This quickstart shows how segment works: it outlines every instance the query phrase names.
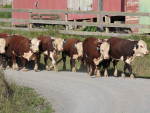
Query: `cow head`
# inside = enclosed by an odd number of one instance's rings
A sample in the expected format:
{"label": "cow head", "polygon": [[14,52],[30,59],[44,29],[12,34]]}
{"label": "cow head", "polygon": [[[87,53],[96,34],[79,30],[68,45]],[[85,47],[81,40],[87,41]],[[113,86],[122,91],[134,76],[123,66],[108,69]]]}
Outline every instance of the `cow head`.
{"label": "cow head", "polygon": [[78,57],[82,57],[83,55],[83,49],[82,42],[77,42],[79,43],[75,44],[75,48],[77,49]]}
{"label": "cow head", "polygon": [[[136,56],[143,56],[148,54],[149,53],[147,49],[147,45],[143,40],[139,40],[137,44],[138,45],[135,45],[133,50],[135,51]],[[137,46],[138,46],[138,47],[137,48]]]}
{"label": "cow head", "polygon": [[40,40],[39,40],[36,38],[35,38],[31,40],[31,47],[30,47],[33,53],[35,53],[39,52],[39,48]]}
{"label": "cow head", "polygon": [[0,53],[3,54],[5,53],[5,49],[6,43],[5,39],[1,38],[0,39]]}
{"label": "cow head", "polygon": [[101,57],[102,55],[104,59],[109,59],[109,55],[110,45],[108,42],[102,42],[102,44],[100,45],[100,49]]}
{"label": "cow head", "polygon": [[55,50],[59,51],[63,51],[63,44],[66,43],[65,39],[57,38],[55,38],[52,44],[54,45],[52,46],[56,49]]}

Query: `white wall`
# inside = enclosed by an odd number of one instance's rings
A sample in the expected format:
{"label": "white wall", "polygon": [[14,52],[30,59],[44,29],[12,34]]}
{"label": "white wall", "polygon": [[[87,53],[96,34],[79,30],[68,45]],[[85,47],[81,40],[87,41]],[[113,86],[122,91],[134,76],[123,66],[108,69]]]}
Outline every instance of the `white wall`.
{"label": "white wall", "polygon": [[12,4],[13,2],[13,0],[0,0],[0,5]]}

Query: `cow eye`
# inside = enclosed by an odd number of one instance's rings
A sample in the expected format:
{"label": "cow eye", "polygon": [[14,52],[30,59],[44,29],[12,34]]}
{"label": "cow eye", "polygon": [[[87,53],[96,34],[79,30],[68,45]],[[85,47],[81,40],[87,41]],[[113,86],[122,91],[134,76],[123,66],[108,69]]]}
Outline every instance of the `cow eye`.
{"label": "cow eye", "polygon": [[142,48],[143,48],[143,46],[139,46]]}
{"label": "cow eye", "polygon": [[33,45],[34,47],[34,44]]}
{"label": "cow eye", "polygon": [[101,51],[104,52],[104,50]]}

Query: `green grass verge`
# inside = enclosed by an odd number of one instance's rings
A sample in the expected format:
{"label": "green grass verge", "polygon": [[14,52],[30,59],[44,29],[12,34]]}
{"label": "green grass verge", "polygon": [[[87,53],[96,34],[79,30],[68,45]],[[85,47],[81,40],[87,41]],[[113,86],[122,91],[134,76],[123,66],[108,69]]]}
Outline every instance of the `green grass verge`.
{"label": "green grass verge", "polygon": [[[12,18],[12,13],[10,12],[0,12],[0,18],[8,18],[6,19]],[[11,22],[0,22],[0,27],[11,27],[12,26]],[[1,8],[12,8],[12,5],[4,5],[6,6],[2,6]]]}
{"label": "green grass verge", "polygon": [[7,84],[9,83],[5,80],[4,75],[0,70],[0,113],[36,113],[50,113],[54,112],[54,111],[51,106],[50,103],[45,101],[45,99],[38,94],[31,88],[19,86],[13,83],[9,84]]}
{"label": "green grass verge", "polygon": [[[19,31],[8,30],[4,30],[0,29],[0,33],[1,32],[12,34],[19,34],[26,37],[31,38],[36,38],[41,35],[48,36],[58,37],[61,38],[65,39],[74,38],[80,39],[82,41],[86,38],[90,36],[85,36],[71,35],[67,35],[61,34],[57,31],[54,31],[54,30],[50,28],[48,31],[39,32],[35,32],[29,31],[30,32],[25,31],[17,30]],[[150,55],[145,56],[147,57],[136,57],[132,64],[133,70],[133,74],[136,76],[134,77],[150,78]],[[127,37],[124,39],[129,39],[140,40],[140,39],[144,40],[147,44],[148,50],[150,50],[150,39],[145,36],[134,35],[134,36]],[[119,71],[118,75],[121,76],[121,75],[123,68],[124,65],[122,61],[120,61],[117,66],[118,68],[118,73]],[[66,66],[67,64],[67,70],[70,70],[70,59],[71,58],[67,57],[67,61]],[[113,75],[113,68],[112,64],[109,68],[108,73],[109,75]],[[41,63],[39,67],[40,68],[45,69],[44,61],[42,57],[41,59]],[[102,39],[108,39],[111,37],[105,36],[94,36],[94,37]],[[62,70],[63,68],[62,62],[60,62],[57,66],[59,70]],[[82,71],[86,73],[86,68],[84,65],[83,69],[79,70],[81,73]],[[77,62],[76,65],[77,68],[80,64],[80,62]],[[125,75],[129,76],[128,70],[127,72],[126,70],[127,74]],[[61,57],[61,54],[60,57],[58,59],[62,58]],[[50,60],[49,63],[50,64],[51,64]]]}

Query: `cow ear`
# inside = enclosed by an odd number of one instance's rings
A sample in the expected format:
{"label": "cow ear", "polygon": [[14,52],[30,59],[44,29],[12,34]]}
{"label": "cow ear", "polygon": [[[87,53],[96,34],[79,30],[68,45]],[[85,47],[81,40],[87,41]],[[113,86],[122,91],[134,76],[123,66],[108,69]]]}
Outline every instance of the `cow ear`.
{"label": "cow ear", "polygon": [[137,45],[139,44],[136,44],[133,46],[136,47],[137,50],[139,46]]}
{"label": "cow ear", "polygon": [[66,39],[63,39],[63,43],[66,43]]}
{"label": "cow ear", "polygon": [[31,41],[30,39],[29,44],[31,47]]}

